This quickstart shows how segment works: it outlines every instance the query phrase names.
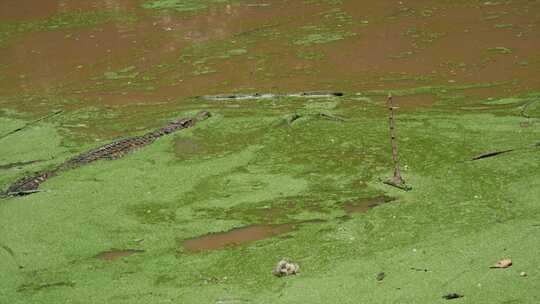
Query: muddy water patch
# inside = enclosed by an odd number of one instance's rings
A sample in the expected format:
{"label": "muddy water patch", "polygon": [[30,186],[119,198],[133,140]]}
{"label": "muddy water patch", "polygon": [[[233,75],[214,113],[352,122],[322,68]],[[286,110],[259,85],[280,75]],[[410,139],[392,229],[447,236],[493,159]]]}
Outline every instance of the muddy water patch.
{"label": "muddy water patch", "polygon": [[[147,50],[139,45],[151,37],[158,37],[158,31],[144,24],[139,26],[121,22],[115,22],[99,26],[30,33],[18,40],[17,44],[11,44],[0,50],[0,56],[4,58],[10,58],[10,66],[6,68],[6,80],[14,84],[13,89],[45,88],[55,84],[60,81],[66,81],[70,83],[88,79],[96,74],[96,69],[100,70],[119,69],[129,66],[145,66],[150,59],[158,55],[164,56],[168,52],[168,48],[154,48],[148,53],[157,55],[150,55],[142,56],[141,53]],[[125,63],[126,58],[130,60],[130,64]]]}
{"label": "muddy water patch", "polygon": [[[341,8],[355,18],[364,18],[369,15],[369,26],[358,30],[360,39],[349,39],[335,45],[315,46],[311,50],[328,54],[320,64],[321,75],[330,75],[340,78],[357,77],[359,70],[368,78],[379,71],[424,75],[432,75],[437,82],[462,83],[489,82],[500,82],[518,79],[520,81],[513,87],[526,88],[538,87],[538,70],[520,67],[515,63],[532,57],[540,41],[534,37],[539,28],[529,25],[539,19],[533,6],[525,2],[508,4],[504,9],[510,12],[502,21],[483,21],[482,16],[487,10],[480,5],[474,8],[464,3],[444,5],[439,3],[434,11],[432,2],[402,4],[409,6],[413,5],[416,9],[405,10],[413,15],[396,16],[392,22],[382,22],[381,18],[399,7],[388,3],[379,3],[367,4],[361,1],[350,1]],[[513,49],[513,54],[491,54],[486,50],[499,47]],[[501,23],[514,24],[513,29],[499,30],[494,26]],[[428,7],[435,17],[425,16],[415,16],[414,13],[425,12]],[[402,59],[392,58],[397,54],[410,54]],[[339,67],[340,71],[335,71],[335,67]],[[388,86],[382,81],[381,86]],[[334,66],[333,73],[328,74]],[[374,10],[373,14],[365,13]]]}
{"label": "muddy water patch", "polygon": [[134,254],[142,253],[146,251],[143,250],[133,249],[117,250],[119,249],[113,249],[111,250],[102,252],[95,256],[96,258],[107,261],[114,261],[120,258],[130,256]]}
{"label": "muddy water patch", "polygon": [[282,224],[280,225],[254,225],[245,227],[237,228],[224,232],[210,234],[182,241],[182,246],[189,252],[197,252],[223,249],[242,245],[269,238],[289,232],[293,231],[295,228],[295,224]]}
{"label": "muddy water patch", "polygon": [[242,227],[232,229],[224,232],[212,233],[189,239],[179,240],[181,246],[188,252],[194,253],[204,251],[208,251],[217,250],[235,247],[274,237],[294,231],[301,225],[306,224],[316,224],[326,222],[322,219],[309,219],[290,223],[278,224],[258,224]]}
{"label": "muddy water patch", "polygon": [[397,200],[391,197],[385,196],[376,197],[354,201],[346,203],[343,207],[347,214],[364,213],[368,212],[371,209],[379,206],[383,204],[391,202]]}

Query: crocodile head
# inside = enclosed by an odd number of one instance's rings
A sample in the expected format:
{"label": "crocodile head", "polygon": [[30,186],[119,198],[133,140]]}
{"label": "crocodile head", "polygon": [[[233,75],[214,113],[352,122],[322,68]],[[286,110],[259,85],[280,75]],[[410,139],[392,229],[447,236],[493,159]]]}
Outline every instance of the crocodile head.
{"label": "crocodile head", "polygon": [[198,121],[202,121],[212,116],[211,115],[210,112],[206,111],[201,111],[196,114],[194,118],[184,118],[170,122],[168,125],[160,129],[158,132],[161,133],[167,134],[179,129],[191,127]]}

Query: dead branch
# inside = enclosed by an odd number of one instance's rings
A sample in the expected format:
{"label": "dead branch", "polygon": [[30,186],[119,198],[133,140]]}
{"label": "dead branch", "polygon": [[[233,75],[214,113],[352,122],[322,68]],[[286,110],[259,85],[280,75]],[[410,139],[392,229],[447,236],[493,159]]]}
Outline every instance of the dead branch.
{"label": "dead branch", "polygon": [[394,164],[394,172],[393,177],[383,183],[397,188],[406,191],[412,190],[411,186],[407,186],[404,180],[401,175],[400,166],[398,156],[398,152],[396,136],[395,131],[395,121],[394,112],[393,99],[390,93],[387,99],[387,104],[389,111],[389,118],[390,140],[391,144],[392,160]]}
{"label": "dead branch", "polygon": [[540,147],[540,141],[530,146],[523,147],[510,149],[504,150],[494,151],[481,154],[474,157],[470,160],[477,160],[492,157],[511,152],[520,150],[533,148],[536,147]]}

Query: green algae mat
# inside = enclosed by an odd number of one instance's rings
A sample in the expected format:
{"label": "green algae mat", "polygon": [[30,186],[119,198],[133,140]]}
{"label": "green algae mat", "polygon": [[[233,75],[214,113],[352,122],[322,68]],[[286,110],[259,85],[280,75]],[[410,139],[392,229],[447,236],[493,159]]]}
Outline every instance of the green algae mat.
{"label": "green algae mat", "polygon": [[[59,174],[42,185],[40,193],[1,200],[2,289],[11,303],[50,303],[66,299],[77,301],[128,303],[168,301],[187,303],[245,302],[268,303],[328,302],[435,303],[446,293],[456,292],[472,303],[486,303],[494,299],[532,303],[538,298],[536,278],[539,274],[540,219],[538,215],[540,148],[533,147],[471,162],[472,155],[499,148],[524,146],[540,139],[540,126],[520,127],[523,118],[510,115],[476,114],[445,114],[432,111],[399,115],[398,126],[404,176],[415,189],[405,193],[377,181],[391,174],[387,134],[384,109],[345,98],[328,102],[287,100],[287,109],[334,105],[332,111],[347,116],[345,123],[320,119],[300,119],[289,125],[275,125],[291,110],[258,102],[260,109],[239,111],[212,104],[213,117],[193,128],[169,135],[119,160],[103,161]],[[3,188],[24,173],[53,165],[78,149],[65,144],[56,125],[43,122],[3,139],[1,164],[40,159],[44,161],[2,170]],[[190,251],[185,241],[209,234],[262,224],[273,225],[274,232],[244,238],[240,235],[207,250]],[[345,204],[387,194],[395,199],[363,213],[346,213]],[[271,275],[272,266],[285,256],[301,265],[300,274],[279,279]],[[500,258],[512,258],[514,265],[507,269],[489,269]],[[2,133],[22,123],[19,119],[3,117]],[[99,258],[107,251],[133,251],[137,252],[112,259]],[[383,282],[375,280],[379,271],[386,274]],[[288,223],[287,229],[275,228]]]}
{"label": "green algae mat", "polygon": [[[153,0],[72,2],[49,0],[29,6],[25,1],[0,3],[0,193],[21,177],[55,168],[74,156],[116,140],[144,134],[205,109],[213,116],[189,129],[178,130],[117,160],[102,160],[61,172],[40,185],[38,193],[0,198],[0,303],[235,303],[540,303],[540,78],[539,1],[421,1],[409,3],[320,0],[299,1]],[[402,175],[412,190],[406,192],[382,183],[393,174],[386,96],[391,93],[397,106],[396,129]],[[271,272],[283,258],[300,266],[296,275],[276,277]],[[276,98],[207,100],[200,96],[261,93]],[[286,94],[305,91],[344,92],[343,96],[312,98]],[[513,261],[508,268],[491,268],[504,258]]]}

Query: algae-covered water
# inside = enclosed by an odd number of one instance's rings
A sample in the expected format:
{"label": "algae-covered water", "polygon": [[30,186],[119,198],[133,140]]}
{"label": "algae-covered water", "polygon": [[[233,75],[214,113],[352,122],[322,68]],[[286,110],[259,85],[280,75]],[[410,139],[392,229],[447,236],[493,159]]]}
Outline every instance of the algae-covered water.
{"label": "algae-covered water", "polygon": [[[540,41],[540,0],[487,1],[221,0],[0,0],[0,192],[25,175],[52,169],[76,155],[120,138],[141,135],[204,109],[213,115],[191,128],[172,133],[118,160],[99,161],[60,173],[42,184],[36,194],[0,198],[0,303],[444,303],[444,295],[456,293],[464,297],[451,301],[466,303],[540,303]],[[402,175],[413,190],[406,192],[382,183],[393,174],[386,95],[392,94],[397,107],[396,128]],[[300,265],[300,274],[279,278],[272,275],[272,268],[284,257]],[[273,93],[278,97],[210,101],[201,95]],[[319,98],[280,95],[308,91],[343,92],[343,96]],[[512,258],[513,265],[505,270],[489,268],[502,258]],[[507,149],[513,151],[472,160],[476,157]]]}

